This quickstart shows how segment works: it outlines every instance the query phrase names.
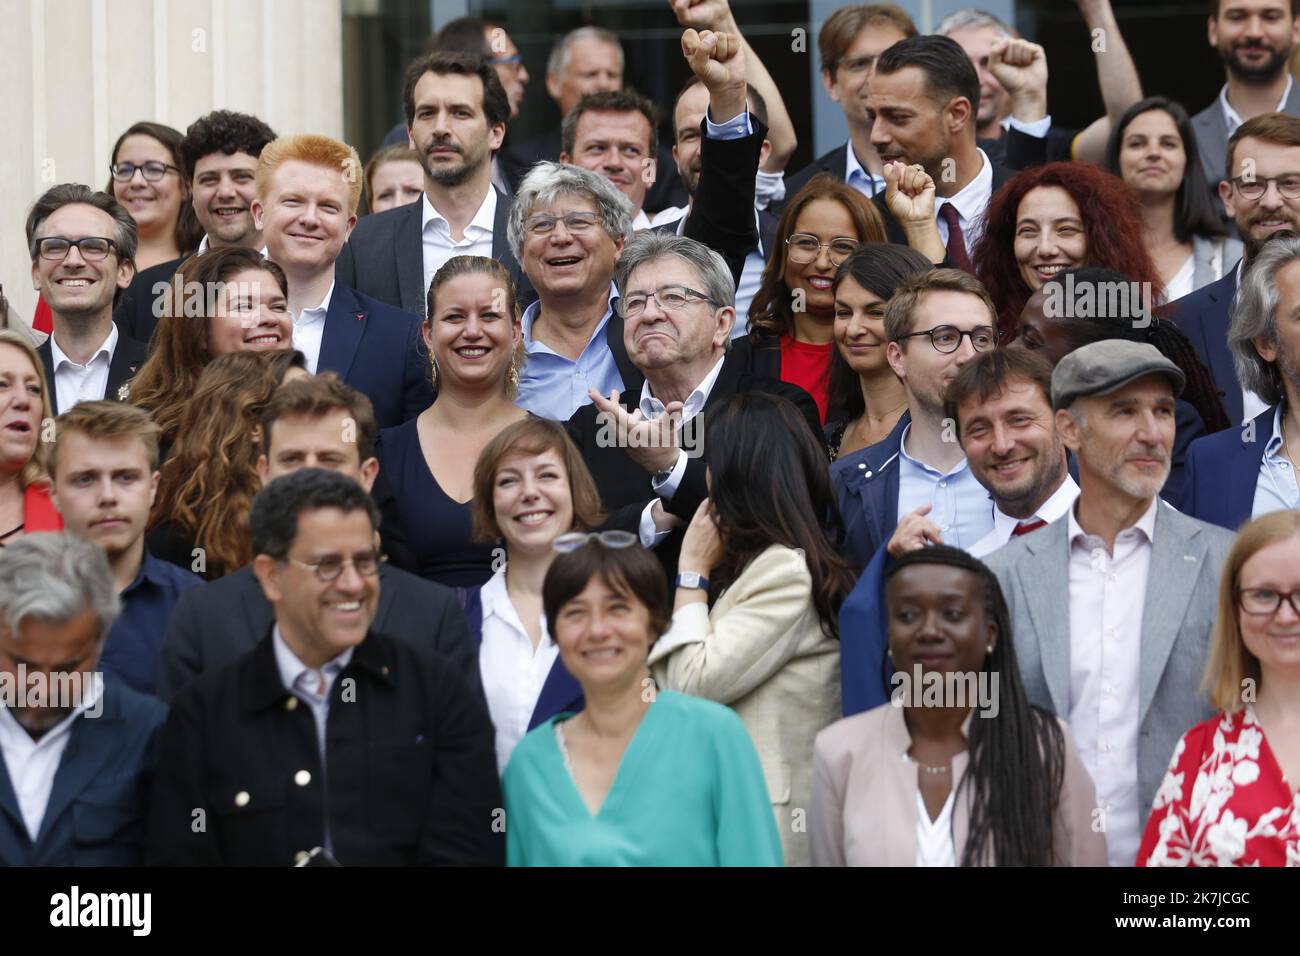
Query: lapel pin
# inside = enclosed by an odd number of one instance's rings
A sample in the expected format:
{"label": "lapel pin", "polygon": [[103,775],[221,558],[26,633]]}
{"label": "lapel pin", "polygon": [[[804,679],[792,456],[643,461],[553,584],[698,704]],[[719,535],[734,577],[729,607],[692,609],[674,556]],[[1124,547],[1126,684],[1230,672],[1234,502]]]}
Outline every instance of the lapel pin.
{"label": "lapel pin", "polygon": [[364,311],[355,313],[355,317],[357,321],[364,321],[365,315]]}

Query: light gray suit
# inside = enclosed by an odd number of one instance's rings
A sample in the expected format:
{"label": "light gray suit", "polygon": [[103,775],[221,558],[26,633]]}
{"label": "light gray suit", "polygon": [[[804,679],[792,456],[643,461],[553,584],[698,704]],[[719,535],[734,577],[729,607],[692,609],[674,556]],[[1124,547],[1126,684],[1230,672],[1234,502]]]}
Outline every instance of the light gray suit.
{"label": "light gray suit", "polygon": [[[1192,125],[1197,142],[1199,156],[1208,182],[1215,198],[1214,206],[1226,219],[1226,214],[1217,198],[1217,186],[1220,181],[1236,174],[1225,171],[1226,149],[1229,135],[1219,95],[1214,98],[1206,108],[1192,117]],[[1281,112],[1300,117],[1300,83],[1294,83]]]}
{"label": "light gray suit", "polygon": [[[1140,825],[1144,826],[1156,793],[1178,741],[1187,730],[1214,714],[1200,690],[1216,608],[1220,572],[1235,536],[1231,532],[1183,515],[1165,503],[1156,512],[1141,635],[1138,713],[1138,781]],[[983,559],[999,579],[1008,604],[1019,665],[1029,700],[1068,720],[1071,709],[1071,653],[1070,644],[1068,515],[1035,532],[1015,539]]]}

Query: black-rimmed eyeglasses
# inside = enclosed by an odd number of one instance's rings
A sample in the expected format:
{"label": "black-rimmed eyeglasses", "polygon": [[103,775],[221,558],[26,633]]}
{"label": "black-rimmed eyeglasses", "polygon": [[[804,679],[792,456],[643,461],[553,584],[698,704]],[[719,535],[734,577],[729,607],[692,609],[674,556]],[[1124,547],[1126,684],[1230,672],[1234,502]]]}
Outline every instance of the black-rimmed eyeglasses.
{"label": "black-rimmed eyeglasses", "polygon": [[61,237],[50,237],[39,240],[37,247],[40,258],[52,261],[60,261],[66,258],[71,248],[77,247],[83,259],[89,261],[103,260],[112,251],[118,248],[114,240],[104,237],[88,237],[72,240]]}
{"label": "black-rimmed eyeglasses", "polygon": [[115,181],[122,183],[130,182],[138,169],[141,173],[147,182],[159,182],[170,170],[179,173],[179,167],[157,161],[150,161],[139,165],[128,162],[122,162],[110,166],[110,171]]}
{"label": "black-rimmed eyeglasses", "polygon": [[1300,198],[1300,173],[1290,173],[1275,177],[1237,177],[1230,180],[1235,189],[1243,198],[1253,201],[1263,197],[1270,183],[1275,183],[1279,192],[1284,198],[1293,199]]}
{"label": "black-rimmed eyeglasses", "polygon": [[942,325],[928,330],[915,332],[899,336],[900,339],[923,336],[927,336],[935,350],[946,354],[959,350],[963,337],[969,337],[974,351],[983,351],[996,347],[1000,337],[999,331],[994,326],[981,326],[968,330],[960,330],[954,326]]}

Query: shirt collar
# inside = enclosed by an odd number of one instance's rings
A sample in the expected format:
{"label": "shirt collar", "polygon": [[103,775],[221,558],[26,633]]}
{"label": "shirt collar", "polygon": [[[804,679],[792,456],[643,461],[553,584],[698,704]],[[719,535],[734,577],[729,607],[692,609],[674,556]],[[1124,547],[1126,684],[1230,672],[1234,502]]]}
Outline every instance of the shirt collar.
{"label": "shirt collar", "polygon": [[[1226,83],[1222,86],[1219,98],[1229,135],[1233,133],[1243,122],[1236,110],[1231,105],[1228,99],[1228,84]],[[1284,112],[1287,101],[1291,94],[1295,78],[1288,72],[1286,85],[1275,112]]]}
{"label": "shirt collar", "polygon": [[1042,520],[1049,524],[1057,520],[1071,510],[1071,506],[1078,495],[1079,489],[1077,484],[1067,471],[1063,482],[1049,498],[1043,502],[1030,518],[1017,518],[1007,515],[995,504],[994,511],[994,531],[1001,537],[1010,538],[1016,526],[1026,521]]}
{"label": "shirt collar", "polygon": [[904,428],[900,436],[899,451],[900,457],[906,461],[930,474],[937,475],[946,478],[959,474],[969,468],[969,460],[964,457],[959,464],[945,474],[941,474],[938,470],[910,456],[906,450],[906,441],[913,423],[909,421]]}
{"label": "shirt collar", "polygon": [[850,141],[846,146],[847,157],[844,183],[853,185],[855,175],[871,184],[873,193],[878,192],[883,188],[884,180],[882,176],[877,176],[867,171],[859,162]]}
{"label": "shirt collar", "polygon": [[[1161,500],[1159,495],[1154,495],[1148,508],[1132,527],[1124,529],[1121,533],[1135,529],[1141,532],[1149,543],[1153,543],[1154,539],[1153,535],[1156,512]],[[1091,536],[1079,526],[1076,513],[1079,499],[1076,498],[1074,505],[1067,509],[1068,521],[1067,537],[1072,546],[1083,541]]]}
{"label": "shirt collar", "polygon": [[633,220],[632,225],[634,232],[650,228],[652,224],[644,209],[639,209]]}
{"label": "shirt collar", "polygon": [[105,363],[110,363],[118,341],[119,335],[116,323],[112,322],[107,336],[89,360],[83,365],[79,365],[69,358],[58,345],[56,335],[52,333],[49,337],[52,365],[56,372],[65,364],[86,368],[90,366],[103,356]]}
{"label": "shirt collar", "polygon": [[120,593],[124,596],[133,592],[147,580],[155,586],[165,585],[168,580],[161,568],[162,562],[151,554],[147,546],[143,549],[141,565],[134,580]]}
{"label": "shirt collar", "polygon": [[304,308],[299,315],[294,317],[293,324],[300,327],[304,325],[312,324],[319,321],[323,321],[328,312],[336,282],[332,281],[327,291],[318,306]]}
{"label": "shirt collar", "polygon": [[[544,351],[550,354],[550,349],[534,340],[531,330],[534,322],[540,312],[541,300],[537,298],[523,312],[521,320],[521,327],[525,352],[530,353]],[[611,279],[606,313],[594,331],[592,337],[588,344],[599,336],[611,317],[613,310],[613,303],[618,297],[617,287]]]}
{"label": "shirt collar", "polygon": [[[480,589],[480,599],[482,611],[482,619],[485,623],[489,618],[496,617],[512,629],[521,634],[527,633],[516,609],[509,597],[506,579],[506,571],[503,569],[494,573]],[[544,615],[541,623],[542,645],[551,641],[547,629]]]}
{"label": "shirt collar", "polygon": [[[494,229],[497,200],[495,188],[489,185],[486,196],[465,230],[467,235],[471,228],[490,233]],[[423,232],[431,222],[439,222],[447,224],[446,218],[440,213],[433,206],[426,193],[422,197],[422,205],[421,228]]]}
{"label": "shirt collar", "polygon": [[982,149],[977,149],[982,163],[979,173],[959,192],[948,198],[936,197],[936,215],[946,202],[955,206],[963,222],[970,223],[983,216],[992,194],[992,164]]}
{"label": "shirt collar", "polygon": [[1282,424],[1283,402],[1279,402],[1276,407],[1273,418],[1273,426],[1271,434],[1265,445],[1263,458],[1275,461],[1282,461],[1280,451],[1283,443]]}
{"label": "shirt collar", "polygon": [[[702,410],[717,379],[726,356],[724,352],[704,378],[687,397],[684,403],[682,421],[688,421]],[[664,403],[652,395],[648,378],[643,383],[639,404],[640,411],[646,419],[656,420],[664,414]]]}
{"label": "shirt collar", "polygon": [[[298,680],[304,673],[315,672],[298,658],[283,639],[278,623],[273,626],[272,637],[275,659],[279,675],[286,691],[293,692]],[[319,671],[324,674],[335,675],[342,671],[349,663],[355,649],[350,647],[325,664]]]}

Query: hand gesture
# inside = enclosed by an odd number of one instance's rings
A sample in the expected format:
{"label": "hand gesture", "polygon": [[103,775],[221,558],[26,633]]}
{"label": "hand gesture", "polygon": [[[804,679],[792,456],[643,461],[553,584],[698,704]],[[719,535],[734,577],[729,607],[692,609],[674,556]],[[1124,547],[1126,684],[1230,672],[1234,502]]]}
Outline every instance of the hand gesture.
{"label": "hand gesture", "polygon": [[680,25],[698,30],[713,29],[720,29],[729,17],[731,12],[727,0],[668,0]]}
{"label": "hand gesture", "polygon": [[680,553],[678,566],[680,571],[694,571],[707,576],[720,561],[723,551],[723,545],[711,507],[710,501],[706,498],[697,509],[685,533]]}
{"label": "hand gesture", "polygon": [[930,544],[943,544],[939,528],[925,516],[932,510],[932,505],[923,505],[903,517],[886,546],[890,556],[898,557],[907,552],[919,549]]}
{"label": "hand gesture", "polygon": [[738,89],[743,97],[745,86],[745,64],[740,37],[736,34],[716,33],[708,29],[698,33],[695,29],[687,29],[682,36],[682,51],[692,70],[711,93],[724,89]]}
{"label": "hand gesture", "polygon": [[900,224],[933,222],[935,217],[935,203],[936,189],[934,181],[921,165],[905,165],[900,162],[891,162],[884,165],[883,170],[886,183],[885,200],[890,211]]}
{"label": "hand gesture", "polygon": [[1047,60],[1043,47],[1024,39],[1000,38],[992,44],[989,54],[989,70],[1010,95],[1014,97],[1018,94],[1036,94],[1045,98],[1048,78]]}
{"label": "hand gesture", "polygon": [[679,451],[679,439],[677,426],[680,422],[683,402],[671,402],[666,405],[664,414],[654,421],[646,419],[639,408],[630,412],[619,402],[619,392],[615,389],[608,398],[593,388],[588,391],[597,409],[600,428],[598,444],[607,440],[617,447],[622,447],[633,460],[647,471],[652,473],[671,470],[677,462]]}

